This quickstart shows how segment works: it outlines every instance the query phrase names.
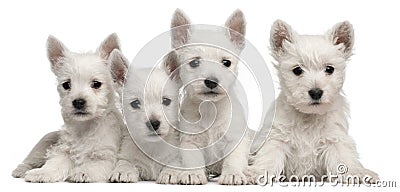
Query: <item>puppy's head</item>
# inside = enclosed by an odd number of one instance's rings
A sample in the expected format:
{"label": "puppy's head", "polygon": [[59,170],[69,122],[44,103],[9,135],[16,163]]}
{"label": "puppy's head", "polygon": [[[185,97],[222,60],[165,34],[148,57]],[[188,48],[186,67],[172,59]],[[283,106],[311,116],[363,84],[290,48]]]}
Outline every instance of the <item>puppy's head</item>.
{"label": "puppy's head", "polygon": [[245,20],[243,14],[240,10],[235,11],[228,19],[225,25],[226,28],[212,28],[202,25],[190,25],[190,21],[184,13],[178,9],[174,14],[171,25],[172,45],[176,52],[177,58],[177,66],[171,67],[178,69],[177,73],[184,86],[184,90],[190,95],[198,98],[202,100],[211,100],[216,101],[226,96],[226,92],[236,80],[239,59],[238,56],[244,47],[245,43],[244,35],[245,33]]}
{"label": "puppy's head", "polygon": [[157,141],[159,137],[163,138],[167,136],[173,126],[176,126],[178,119],[178,109],[179,105],[178,100],[179,88],[176,82],[171,80],[165,70],[157,68],[152,69],[148,68],[144,69],[134,69],[129,71],[127,78],[127,82],[124,88],[123,97],[124,109],[124,113],[126,121],[131,130],[137,131],[135,135],[147,141]]}
{"label": "puppy's head", "polygon": [[111,107],[115,107],[115,91],[114,87],[118,88],[123,84],[128,62],[119,51],[119,41],[116,34],[110,34],[101,44],[97,51],[93,53],[75,53],[68,50],[59,40],[52,36],[49,36],[47,44],[48,57],[51,63],[51,68],[58,80],[58,90],[60,97],[60,104],[62,107],[62,114],[65,121],[86,121],[103,115],[106,110]]}
{"label": "puppy's head", "polygon": [[282,21],[278,20],[272,26],[270,39],[272,55],[278,62],[276,66],[278,71],[282,92],[290,104],[303,113],[319,114],[323,114],[330,110],[333,104],[340,94],[343,84],[345,76],[345,63],[352,54],[352,49],[354,41],[354,35],[352,25],[346,21],[337,24],[324,35],[298,35],[289,25]]}

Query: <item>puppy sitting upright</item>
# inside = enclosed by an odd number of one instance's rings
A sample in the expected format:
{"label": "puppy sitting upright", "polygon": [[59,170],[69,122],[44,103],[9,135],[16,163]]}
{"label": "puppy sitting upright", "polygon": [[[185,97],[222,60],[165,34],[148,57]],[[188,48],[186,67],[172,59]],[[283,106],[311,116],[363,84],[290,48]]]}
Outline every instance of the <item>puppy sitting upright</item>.
{"label": "puppy sitting upright", "polygon": [[[348,105],[344,97],[341,93],[344,80],[346,63],[351,55],[354,41],[353,26],[348,22],[342,22],[337,24],[328,32],[324,35],[298,35],[288,24],[278,20],[272,26],[270,39],[272,55],[278,62],[276,66],[280,80],[281,92],[276,101],[276,115],[269,136],[261,149],[256,155],[249,172],[253,177],[253,183],[260,175],[279,176],[283,175],[288,178],[293,175],[299,178],[312,174],[317,180],[328,179],[321,176],[342,174],[340,181],[344,183],[347,176],[357,176],[362,178],[367,175],[372,177],[371,182],[379,178],[375,173],[363,167],[359,161],[354,141],[348,134]],[[347,172],[342,168],[343,164],[348,168]],[[271,178],[267,178],[269,183]]]}
{"label": "puppy sitting upright", "polygon": [[220,175],[218,183],[228,185],[237,185],[246,184],[247,180],[243,172],[247,166],[249,149],[249,140],[242,137],[246,134],[247,128],[244,111],[234,90],[238,72],[239,55],[245,46],[245,21],[243,13],[239,10],[235,11],[226,21],[225,28],[200,25],[190,25],[190,21],[182,11],[176,10],[172,20],[172,45],[176,52],[178,58],[177,66],[169,67],[175,69],[175,73],[183,83],[184,96],[181,102],[181,118],[179,124],[181,139],[182,155],[182,166],[191,170],[182,171],[180,178],[180,184],[203,184],[207,183],[208,174]]}
{"label": "puppy sitting upright", "polygon": [[[179,101],[178,97],[179,91],[179,87],[176,82],[169,79],[168,72],[163,69],[157,68],[132,68],[127,75],[127,79],[123,93],[124,115],[129,129],[123,130],[123,137],[120,151],[118,154],[118,160],[117,165],[110,178],[110,182],[136,182],[140,180],[149,181],[153,181],[164,184],[178,184],[178,176],[177,171],[164,165],[174,166],[179,160],[176,155],[177,153],[175,149],[179,142],[178,132],[173,128],[177,125]],[[176,62],[174,54],[170,54],[165,61],[168,62]]]}
{"label": "puppy sitting upright", "polygon": [[59,133],[59,138],[57,143],[48,150],[47,155],[47,160],[41,168],[33,169],[26,173],[25,180],[32,182],[57,182],[67,180],[73,182],[103,182],[108,181],[108,177],[115,165],[116,159],[116,155],[120,145],[121,130],[124,126],[121,115],[115,104],[116,98],[116,94],[114,88],[114,83],[122,84],[127,66],[126,61],[119,51],[119,43],[118,38],[114,33],[104,40],[98,49],[96,53],[77,53],[71,52],[58,40],[51,36],[48,39],[47,46],[48,56],[51,63],[51,68],[58,80],[58,88],[64,123],[63,129]]}

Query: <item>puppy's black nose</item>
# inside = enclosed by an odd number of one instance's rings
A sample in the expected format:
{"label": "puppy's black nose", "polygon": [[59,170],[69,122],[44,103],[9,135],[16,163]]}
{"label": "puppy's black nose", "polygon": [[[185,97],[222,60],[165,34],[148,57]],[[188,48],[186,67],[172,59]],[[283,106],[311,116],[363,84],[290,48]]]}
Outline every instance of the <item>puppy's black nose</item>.
{"label": "puppy's black nose", "polygon": [[322,97],[323,93],[323,90],[322,90],[318,88],[315,88],[308,91],[308,92],[310,96],[313,100],[318,100]]}
{"label": "puppy's black nose", "polygon": [[157,120],[151,120],[147,122],[146,121],[146,126],[151,130],[157,131],[159,129],[161,122]]}
{"label": "puppy's black nose", "polygon": [[72,103],[74,107],[75,108],[79,110],[84,108],[86,103],[87,102],[83,99],[79,98],[80,99],[76,99],[72,101]]}
{"label": "puppy's black nose", "polygon": [[218,80],[214,78],[207,78],[209,79],[205,79],[204,82],[206,86],[207,87],[211,89],[213,89],[218,86]]}

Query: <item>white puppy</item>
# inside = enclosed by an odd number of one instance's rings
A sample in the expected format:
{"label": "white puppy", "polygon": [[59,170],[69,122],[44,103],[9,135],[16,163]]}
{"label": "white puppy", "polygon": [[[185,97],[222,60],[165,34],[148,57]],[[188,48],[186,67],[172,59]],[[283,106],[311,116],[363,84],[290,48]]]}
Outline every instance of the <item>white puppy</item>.
{"label": "white puppy", "polygon": [[58,88],[64,123],[63,129],[59,131],[59,138],[56,144],[51,147],[47,153],[47,160],[41,168],[33,169],[27,172],[25,176],[25,181],[36,182],[57,182],[67,180],[73,182],[103,182],[108,181],[108,177],[115,165],[117,152],[120,146],[121,134],[121,130],[124,126],[120,112],[117,108],[115,102],[117,97],[114,88],[115,84],[123,84],[125,72],[127,68],[127,61],[119,51],[119,40],[115,33],[105,39],[95,53],[77,53],[71,52],[58,40],[51,36],[48,39],[47,46],[48,56],[51,63],[51,68],[58,80]]}
{"label": "white puppy", "polygon": [[[241,140],[247,129],[244,112],[233,89],[237,77],[239,60],[238,56],[245,46],[245,20],[242,12],[238,10],[231,15],[226,22],[225,27],[211,27],[200,25],[191,25],[189,20],[182,11],[176,9],[172,21],[172,45],[176,52],[178,59],[177,66],[170,66],[170,69],[176,69],[175,73],[183,84],[184,97],[182,99],[181,116],[179,127],[181,131],[181,147],[186,150],[191,148],[192,152],[183,152],[182,157],[183,168],[193,168],[182,172],[180,178],[180,184],[207,184],[207,173],[220,175],[218,182],[222,184],[235,185],[246,184],[247,180],[243,172],[248,163],[249,139]],[[209,165],[208,170],[204,168]]]}
{"label": "white puppy", "polygon": [[176,82],[170,80],[168,75],[165,69],[155,68],[143,68],[141,69],[131,68],[127,75],[127,81],[124,87],[123,94],[123,106],[125,118],[129,129],[124,130],[121,148],[118,154],[118,163],[110,178],[110,182],[136,182],[140,180],[154,181],[165,184],[178,184],[177,172],[174,170],[165,166],[175,164],[178,159],[169,148],[171,146],[178,146],[179,140],[179,133],[175,129],[178,119],[178,113],[179,101],[178,99],[179,87]]}
{"label": "white puppy", "polygon": [[[253,183],[266,173],[270,176],[274,175],[278,177],[282,175],[288,178],[294,175],[300,178],[309,175],[315,176],[318,181],[328,178],[320,178],[325,175],[342,173],[346,176],[357,176],[361,178],[368,175],[374,180],[379,179],[375,173],[363,167],[359,161],[354,141],[348,134],[348,105],[344,97],[341,93],[344,80],[346,63],[351,55],[354,41],[353,26],[347,21],[336,24],[333,28],[324,35],[298,35],[288,24],[278,20],[272,26],[270,38],[272,56],[278,61],[276,66],[280,80],[281,92],[276,101],[276,112],[274,121],[267,140],[255,156],[253,164],[250,168],[249,173],[252,177]],[[343,166],[348,168],[347,173]]]}

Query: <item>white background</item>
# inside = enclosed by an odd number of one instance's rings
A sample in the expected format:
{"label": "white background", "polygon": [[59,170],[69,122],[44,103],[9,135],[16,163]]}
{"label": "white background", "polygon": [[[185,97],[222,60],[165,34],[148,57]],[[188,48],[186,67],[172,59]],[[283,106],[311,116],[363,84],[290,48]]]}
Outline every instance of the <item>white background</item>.
{"label": "white background", "polygon": [[[240,8],[245,14],[247,21],[247,39],[256,46],[266,61],[270,70],[274,72],[268,50],[270,25],[278,18],[288,22],[299,34],[318,34],[323,33],[339,21],[348,20],[355,26],[355,54],[347,67],[347,76],[344,88],[351,107],[350,133],[356,141],[361,160],[364,165],[380,174],[382,180],[396,180],[400,186],[399,166],[400,158],[398,154],[399,138],[399,101],[400,63],[398,62],[400,38],[399,20],[400,16],[399,7],[395,2],[381,0],[373,2],[359,1],[285,1],[281,0],[260,2],[250,1],[217,0],[185,1],[110,1],[37,1],[16,1],[0,3],[0,86],[1,90],[0,125],[2,132],[0,136],[1,155],[0,180],[1,191],[60,191],[83,190],[118,190],[131,191],[152,190],[172,191],[203,190],[217,191],[272,190],[268,187],[251,186],[233,187],[219,186],[214,183],[203,186],[171,186],[159,185],[149,182],[143,182],[136,184],[31,184],[11,177],[11,172],[23,159],[35,144],[45,133],[59,129],[62,124],[55,79],[46,56],[45,44],[48,34],[56,36],[72,51],[85,51],[94,50],[104,38],[115,31],[121,39],[123,53],[131,61],[143,45],[159,34],[168,30],[171,17],[176,8],[181,8],[186,12],[194,23],[212,24],[219,25],[224,23],[227,18],[235,9]],[[368,188],[336,188],[327,186],[316,190],[351,190],[364,191]],[[313,187],[290,188],[301,191],[314,189]],[[274,186],[274,190],[284,191],[289,188]],[[250,122],[256,125],[257,120]],[[258,105],[250,103],[250,107]]]}

